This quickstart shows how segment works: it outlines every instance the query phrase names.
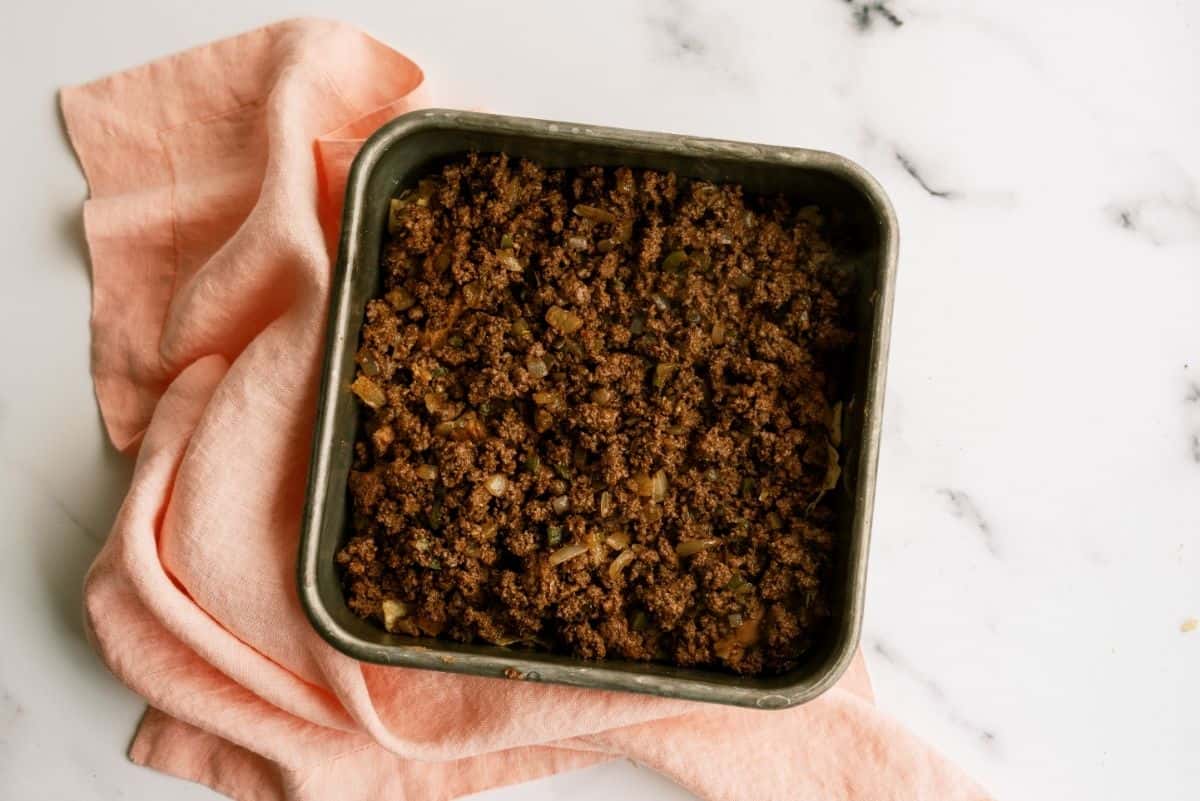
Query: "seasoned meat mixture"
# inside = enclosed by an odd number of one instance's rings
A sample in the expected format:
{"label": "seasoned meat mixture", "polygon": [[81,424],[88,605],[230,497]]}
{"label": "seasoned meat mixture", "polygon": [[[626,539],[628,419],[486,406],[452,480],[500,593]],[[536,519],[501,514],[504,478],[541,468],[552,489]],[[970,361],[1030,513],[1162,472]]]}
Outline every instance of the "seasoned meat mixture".
{"label": "seasoned meat mixture", "polygon": [[547,649],[591,659],[653,660],[753,674],[779,673],[793,667],[828,615],[824,592],[834,537],[828,491],[838,483],[839,381],[852,336],[821,211],[661,172],[616,168],[549,169],[503,156],[468,155],[393,200],[383,260],[381,296],[368,302],[352,389],[364,405],[350,481],[351,531],[337,558],[351,609],[399,633]]}

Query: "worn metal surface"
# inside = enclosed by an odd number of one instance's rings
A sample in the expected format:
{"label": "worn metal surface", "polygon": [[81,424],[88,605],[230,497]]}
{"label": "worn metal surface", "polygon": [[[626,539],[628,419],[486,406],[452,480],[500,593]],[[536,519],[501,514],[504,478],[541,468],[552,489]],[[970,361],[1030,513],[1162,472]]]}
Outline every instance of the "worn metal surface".
{"label": "worn metal surface", "polygon": [[[355,658],[374,663],[650,694],[767,709],[785,708],[810,700],[834,684],[847,666],[858,643],[862,614],[898,240],[896,217],[879,184],[859,166],[842,157],[825,152],[446,110],[425,110],[408,114],[385,125],[363,145],[348,178],[338,261],[332,284],[324,367],[320,387],[298,563],[299,597],[315,629],[335,648]],[[748,193],[781,193],[843,213],[851,231],[842,266],[855,272],[857,329],[862,335],[853,353],[852,382],[842,442],[843,481],[835,497],[839,521],[832,601],[833,619],[823,638],[791,673],[768,678],[745,678],[719,672],[612,660],[593,662],[517,648],[463,644],[391,634],[353,615],[346,605],[333,558],[345,535],[346,486],[357,422],[357,404],[349,389],[365,303],[376,292],[389,200],[444,159],[471,150],[525,156],[546,166],[623,165],[673,171],[683,176],[743,184]]]}

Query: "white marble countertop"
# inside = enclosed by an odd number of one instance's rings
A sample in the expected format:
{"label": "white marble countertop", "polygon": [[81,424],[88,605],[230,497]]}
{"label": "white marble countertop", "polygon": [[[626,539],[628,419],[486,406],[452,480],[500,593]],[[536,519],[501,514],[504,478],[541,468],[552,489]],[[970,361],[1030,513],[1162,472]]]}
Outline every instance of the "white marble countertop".
{"label": "white marble countertop", "polygon": [[[341,15],[420,61],[440,102],[535,116],[829,149],[859,160],[884,183],[900,215],[902,247],[864,645],[882,707],[942,750],[1002,799],[1179,801],[1200,798],[1200,633],[1184,629],[1200,612],[1200,148],[1200,9],[1170,0],[1086,3],[816,0],[767,6],[662,2],[447,4],[282,2],[199,3],[145,2],[22,4],[0,30],[5,188],[0,193],[0,342],[0,742],[0,798],[205,799],[212,792],[129,765],[123,752],[142,706],[105,671],[84,640],[79,615],[81,579],[108,529],[131,469],[103,440],[87,372],[89,283],[79,212],[86,188],[60,130],[54,90],[301,11]],[[481,796],[488,799],[682,799],[691,797],[633,765],[617,763]]]}

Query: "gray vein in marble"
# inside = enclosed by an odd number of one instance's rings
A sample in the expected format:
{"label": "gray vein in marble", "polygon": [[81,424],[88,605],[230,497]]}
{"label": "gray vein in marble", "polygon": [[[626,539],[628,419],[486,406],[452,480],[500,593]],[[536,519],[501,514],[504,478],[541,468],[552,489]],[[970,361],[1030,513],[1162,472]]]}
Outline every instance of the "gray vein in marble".
{"label": "gray vein in marble", "polygon": [[19,718],[25,714],[25,707],[6,689],[0,688],[0,729],[6,729]]}
{"label": "gray vein in marble", "polygon": [[965,521],[972,527],[978,531],[987,550],[995,557],[1000,557],[1000,550],[994,533],[990,524],[970,495],[963,491],[950,488],[942,488],[937,491],[949,501],[952,513],[955,517]]}
{"label": "gray vein in marble", "polygon": [[1192,197],[1171,197],[1165,194],[1126,199],[1109,205],[1105,211],[1113,223],[1123,230],[1142,237],[1153,245],[1158,246],[1200,238],[1200,204]]}
{"label": "gray vein in marble", "polygon": [[7,462],[12,472],[16,473],[25,479],[38,491],[39,495],[47,501],[68,521],[78,530],[94,542],[103,544],[105,537],[82,520],[58,495],[52,485],[35,471],[31,466],[15,460],[10,457],[0,455],[3,461]]}
{"label": "gray vein in marble", "polygon": [[893,28],[903,27],[903,20],[883,2],[861,2],[861,0],[842,0],[851,8],[853,21],[856,29],[861,32],[871,31],[877,19],[883,20]]}
{"label": "gray vein in marble", "polygon": [[98,543],[103,543],[105,538],[84,522],[55,494],[51,492],[47,488],[46,497],[62,515],[66,519],[88,538]]}
{"label": "gray vein in marble", "polygon": [[894,152],[895,157],[904,170],[912,177],[925,192],[934,197],[945,199],[950,199],[957,196],[957,193],[947,190],[942,190],[933,188],[922,175],[910,158],[898,150]]}
{"label": "gray vein in marble", "polygon": [[[12,742],[18,734],[14,730],[18,729],[21,720],[26,714],[26,708],[6,688],[0,687],[0,766],[4,761],[5,753]],[[0,781],[0,787],[4,783]]]}
{"label": "gray vein in marble", "polygon": [[[1187,383],[1187,389],[1183,397],[1183,402],[1189,406],[1200,406],[1200,383],[1189,380]],[[1200,430],[1193,430],[1189,436],[1189,453],[1192,461],[1197,464],[1200,464]]]}
{"label": "gray vein in marble", "polygon": [[874,639],[871,644],[872,650],[889,665],[902,673],[923,689],[931,700],[941,706],[946,716],[954,725],[968,733],[987,749],[994,750],[998,748],[998,741],[994,731],[973,721],[959,709],[936,680],[918,669],[910,662],[899,654],[889,645],[879,639]]}
{"label": "gray vein in marble", "polygon": [[737,62],[735,49],[727,40],[734,29],[734,21],[714,18],[706,7],[693,5],[689,0],[663,0],[649,5],[652,9],[645,18],[660,53],[669,61],[677,62],[691,68],[701,68],[736,85],[748,84],[748,78]]}

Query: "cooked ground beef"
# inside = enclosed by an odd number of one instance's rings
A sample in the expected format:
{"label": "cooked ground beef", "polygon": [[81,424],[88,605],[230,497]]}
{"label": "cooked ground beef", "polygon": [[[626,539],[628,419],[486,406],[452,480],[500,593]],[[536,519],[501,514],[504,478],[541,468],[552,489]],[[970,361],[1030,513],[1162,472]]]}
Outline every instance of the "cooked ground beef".
{"label": "cooked ground beef", "polygon": [[469,154],[394,200],[382,265],[382,293],[367,305],[353,389],[364,405],[349,487],[353,513],[348,541],[337,556],[351,609],[400,633],[550,649],[592,659],[609,657],[728,669],[743,674],[779,673],[793,667],[828,615],[825,591],[834,536],[832,508],[823,494],[837,481],[838,381],[852,337],[822,214],[817,209],[660,172],[619,168],[546,169],[527,161]]}

